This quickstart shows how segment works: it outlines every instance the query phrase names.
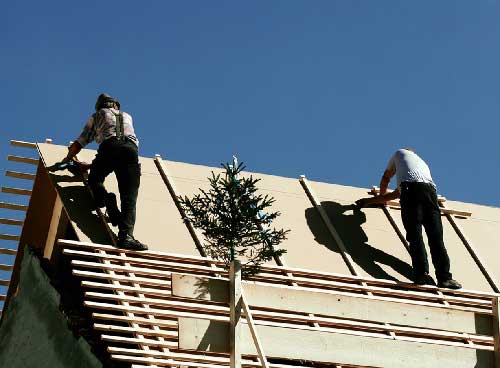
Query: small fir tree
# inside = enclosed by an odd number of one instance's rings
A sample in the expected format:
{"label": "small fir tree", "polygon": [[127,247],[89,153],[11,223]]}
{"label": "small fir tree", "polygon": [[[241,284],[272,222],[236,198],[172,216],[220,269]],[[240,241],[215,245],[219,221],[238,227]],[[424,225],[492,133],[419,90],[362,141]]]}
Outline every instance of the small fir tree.
{"label": "small fir tree", "polygon": [[244,169],[243,163],[232,165],[227,163],[221,165],[225,170],[225,174],[212,175],[208,179],[210,183],[210,190],[206,191],[202,189],[191,199],[186,196],[179,198],[188,218],[196,228],[200,228],[206,240],[204,247],[208,255],[213,258],[224,262],[227,268],[233,259],[238,258],[242,263],[243,274],[248,275],[257,273],[261,264],[283,254],[286,250],[276,248],[286,237],[289,230],[270,228],[271,223],[281,214],[277,212],[264,213],[266,209],[272,205],[275,199],[267,195],[263,196],[257,193],[256,183],[260,180],[252,177],[238,177]]}

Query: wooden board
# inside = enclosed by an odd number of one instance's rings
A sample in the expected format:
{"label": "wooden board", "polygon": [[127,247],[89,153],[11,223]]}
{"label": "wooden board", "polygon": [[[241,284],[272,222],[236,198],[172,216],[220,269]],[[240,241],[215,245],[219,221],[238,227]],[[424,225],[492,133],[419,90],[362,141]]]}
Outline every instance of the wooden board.
{"label": "wooden board", "polygon": [[[288,311],[317,314],[345,318],[427,328],[487,335],[492,336],[492,316],[488,315],[444,308],[409,304],[379,300],[360,296],[360,297],[349,296],[327,292],[311,291],[283,286],[271,286],[248,282],[243,282],[243,290],[249,304],[253,307],[278,309]],[[228,282],[224,280],[177,274],[173,273],[172,278],[172,295],[182,297],[228,303]]]}
{"label": "wooden board", "polygon": [[[466,368],[493,368],[494,356],[493,351],[486,351],[454,346],[444,346],[436,344],[394,340],[390,338],[378,338],[320,331],[305,330],[257,325],[257,331],[262,341],[267,357],[285,357],[289,359],[301,359],[322,362],[333,362],[389,368],[423,368],[443,367]],[[228,323],[188,318],[179,318],[179,348],[192,350],[228,353]],[[242,329],[241,349],[243,354],[257,354],[248,328],[245,324]]]}

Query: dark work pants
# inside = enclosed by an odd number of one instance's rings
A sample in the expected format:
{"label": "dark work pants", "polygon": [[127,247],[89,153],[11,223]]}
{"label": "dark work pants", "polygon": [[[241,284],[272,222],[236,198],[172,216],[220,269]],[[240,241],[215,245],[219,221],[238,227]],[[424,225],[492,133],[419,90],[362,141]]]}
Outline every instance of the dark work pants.
{"label": "dark work pants", "polygon": [[104,199],[107,193],[104,184],[104,180],[111,172],[115,173],[117,180],[119,189],[121,205],[121,214],[118,224],[120,238],[128,234],[133,236],[133,232],[136,218],[136,204],[140,182],[140,165],[138,159],[138,150],[136,145],[129,140],[120,141],[113,137],[101,143],[96,156],[91,165],[88,181],[98,207],[104,207]]}
{"label": "dark work pants", "polygon": [[433,263],[438,281],[443,281],[451,278],[450,267],[450,261],[443,240],[443,230],[440,211],[437,199],[436,189],[431,185],[426,183],[410,182],[403,182],[401,185],[401,200],[400,198],[402,220],[406,231],[406,238],[409,243],[414,275],[417,277],[429,272],[429,268],[427,254],[422,236],[422,225],[425,229],[431,254]]}

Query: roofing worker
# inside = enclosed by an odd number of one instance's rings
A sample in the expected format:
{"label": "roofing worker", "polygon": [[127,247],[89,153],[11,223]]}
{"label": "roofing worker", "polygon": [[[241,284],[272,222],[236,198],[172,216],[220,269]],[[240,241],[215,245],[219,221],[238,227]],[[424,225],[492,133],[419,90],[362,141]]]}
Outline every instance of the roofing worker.
{"label": "roofing worker", "polygon": [[[96,204],[99,208],[106,206],[108,216],[111,223],[118,226],[119,230],[117,247],[134,250],[148,250],[147,246],[135,239],[133,233],[136,217],[136,204],[140,182],[140,166],[138,158],[138,140],[134,132],[132,117],[128,113],[120,111],[120,103],[112,97],[104,93],[99,95],[95,105],[95,113],[90,116],[79,137],[68,147],[68,153],[62,162],[67,162],[73,159],[83,147],[95,140],[99,145],[96,157],[90,165],[83,163],[79,164],[84,170],[90,166],[90,172],[88,178],[88,183],[93,193]],[[111,172],[115,173],[119,188],[121,204],[121,212],[118,208],[115,194],[107,192],[104,186],[104,180]]]}
{"label": "roofing worker", "polygon": [[[409,243],[414,275],[414,282],[419,285],[435,285],[429,273],[429,266],[422,236],[422,224],[426,232],[439,287],[455,289],[461,288],[460,283],[453,279],[450,270],[450,261],[443,240],[443,230],[440,211],[437,198],[436,186],[433,181],[428,165],[410,148],[404,148],[396,151],[390,160],[380,182],[380,195],[373,197],[361,199],[355,202],[359,207],[386,202],[400,197],[401,215],[406,232],[406,238]],[[396,173],[397,177],[397,189],[392,192],[387,192],[388,185],[391,179]]]}

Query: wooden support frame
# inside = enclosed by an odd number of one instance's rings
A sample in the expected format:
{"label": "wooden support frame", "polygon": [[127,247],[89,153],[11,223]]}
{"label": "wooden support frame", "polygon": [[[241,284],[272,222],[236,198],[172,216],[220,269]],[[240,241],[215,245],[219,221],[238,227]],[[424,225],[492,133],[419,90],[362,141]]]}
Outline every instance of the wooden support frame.
{"label": "wooden support frame", "polygon": [[[419,287],[412,284],[399,284],[389,280],[377,279],[366,277],[359,277],[343,274],[313,271],[297,268],[283,267],[264,265],[261,268],[265,278],[255,277],[255,281],[266,283],[287,283],[291,281],[295,282],[302,287],[326,289],[330,287],[348,292],[362,293],[367,289],[379,298],[387,299],[387,297],[397,298],[400,302],[431,305],[435,303],[441,304],[442,299],[445,299],[454,305],[466,305],[476,308],[480,311],[491,311],[491,298],[500,294],[468,290],[444,290],[443,296],[436,295],[433,287]],[[144,265],[143,260],[164,260],[164,265],[176,272],[193,272],[209,276],[215,272],[221,275],[225,273],[222,263],[208,258],[152,251],[145,252],[129,251],[122,252],[133,255],[131,262],[137,261]],[[109,253],[113,254],[123,251],[112,246],[67,240],[59,240],[59,244],[67,248],[77,248],[89,250],[101,249]],[[82,263],[78,266],[92,269],[103,264],[90,262],[90,264]],[[163,277],[168,277],[168,271],[161,273],[154,272],[148,276]],[[283,271],[293,273],[293,277],[289,276],[283,276]],[[359,285],[360,281],[367,282],[367,287]],[[205,266],[206,262],[210,262],[215,268]],[[98,274],[90,272],[89,275],[99,278]],[[101,255],[89,252],[97,257]],[[77,271],[87,273],[89,271]],[[156,280],[152,278],[151,283]]]}
{"label": "wooden support frame", "polygon": [[[114,342],[143,345],[149,348],[144,350],[114,351],[113,355],[121,355],[127,360],[131,357],[164,359],[166,366],[171,366],[175,361],[187,366],[202,364],[227,365],[211,361],[207,358],[179,359],[170,350],[175,343],[175,334],[170,331],[176,327],[175,318],[223,322],[229,325],[230,308],[220,303],[202,301],[196,302],[170,293],[171,285],[162,285],[161,280],[167,280],[173,270],[184,269],[185,275],[199,275],[210,278],[214,273],[223,275],[222,263],[200,257],[185,256],[158,252],[143,252],[125,251],[107,246],[61,241],[67,249],[66,255],[79,258],[72,263],[78,268],[98,269],[97,265],[115,271],[114,277],[121,277],[128,282],[115,289],[127,295],[109,294],[113,286],[106,283],[110,277],[106,272],[99,277],[92,277],[96,272],[72,270],[83,278],[82,286],[88,290],[85,294],[85,306],[94,310],[94,318],[99,320],[95,328],[103,331],[102,339],[110,344]],[[469,331],[465,333],[430,328],[395,325],[388,323],[353,320],[327,315],[319,310],[320,316],[308,313],[256,307],[247,303],[246,296],[242,294],[243,324],[254,346],[259,346],[251,334],[252,324],[259,332],[258,341],[268,343],[269,334],[266,341],[260,341],[260,333],[263,329],[276,328],[323,333],[345,334],[362,338],[378,338],[397,341],[441,345],[487,351],[493,351],[493,338]],[[370,291],[395,286],[393,282],[367,279],[380,286],[373,286],[368,283],[364,289],[359,283],[361,277],[338,275],[345,282],[333,281],[332,274],[325,273],[325,279],[317,279],[322,273],[297,269],[264,265],[264,277],[255,282],[263,286],[279,282],[280,288],[294,290],[308,290],[313,293],[328,293],[327,290],[308,289],[302,286],[290,287],[290,280],[301,286],[307,280],[325,285],[336,282],[344,285],[350,279],[350,286]],[[429,295],[430,290],[398,290],[388,288],[387,293],[408,293],[412,295]],[[493,293],[479,293],[481,300],[480,304],[486,306],[489,300],[490,316]],[[442,297],[468,300],[468,291],[458,291]],[[144,277],[135,276],[136,286],[126,279],[137,271]],[[376,295],[369,298],[365,293],[357,298],[368,298],[375,304],[380,297]],[[130,327],[117,326],[113,321],[131,323]],[[120,337],[120,333],[129,333],[143,337]],[[455,306],[434,305],[439,308],[454,310]],[[112,315],[109,311],[123,311],[126,315]],[[261,362],[253,361],[251,367],[264,366]],[[101,262],[84,262],[81,257],[96,260]],[[294,274],[289,277],[282,274],[290,270]],[[94,252],[102,247],[105,255]],[[225,279],[211,277],[219,283]],[[151,280],[159,285],[147,286]],[[242,360],[242,366],[248,366],[247,361]],[[340,341],[348,341],[348,337],[342,337]],[[213,267],[206,267],[207,260]],[[107,260],[115,264],[103,264]],[[130,317],[125,313],[132,313],[135,317]],[[397,299],[393,297],[394,301],[406,303]],[[402,310],[406,307],[401,303]],[[412,308],[410,302],[407,307]],[[266,366],[273,367],[273,363]]]}

